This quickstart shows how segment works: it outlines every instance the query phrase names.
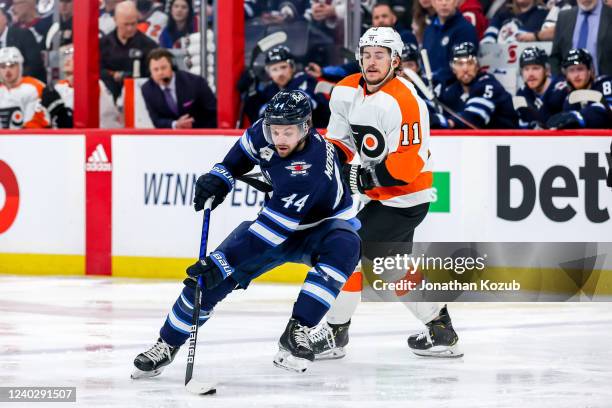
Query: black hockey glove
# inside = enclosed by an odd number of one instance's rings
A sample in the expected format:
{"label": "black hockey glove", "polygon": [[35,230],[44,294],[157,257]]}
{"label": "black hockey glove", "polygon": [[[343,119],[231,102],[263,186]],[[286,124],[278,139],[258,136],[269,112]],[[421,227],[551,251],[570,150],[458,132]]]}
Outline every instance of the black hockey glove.
{"label": "black hockey glove", "polygon": [[220,284],[224,280],[234,272],[234,269],[230,266],[222,252],[215,251],[205,258],[188,267],[186,271],[189,276],[183,283],[193,288],[199,276],[202,276],[203,284],[206,289],[212,289]]}
{"label": "black hockey glove", "polygon": [[573,111],[571,112],[564,112],[558,113],[554,115],[549,118],[546,124],[547,128],[562,129],[574,129],[584,127],[584,121],[581,116],[578,112]]}
{"label": "black hockey glove", "polygon": [[221,164],[216,164],[210,172],[199,177],[196,183],[194,198],[194,207],[197,212],[203,209],[206,201],[212,197],[215,197],[211,209],[214,209],[223,202],[227,194],[230,192],[234,185],[234,179],[230,172]]}
{"label": "black hockey glove", "polygon": [[358,165],[345,164],[342,170],[344,180],[349,186],[352,194],[363,194],[367,191],[372,189],[377,186],[374,175],[373,168],[372,170],[364,168]]}
{"label": "black hockey glove", "polygon": [[237,84],[237,88],[240,93],[246,93],[250,88],[256,80],[256,75],[253,69],[246,69],[241,75],[239,79]]}

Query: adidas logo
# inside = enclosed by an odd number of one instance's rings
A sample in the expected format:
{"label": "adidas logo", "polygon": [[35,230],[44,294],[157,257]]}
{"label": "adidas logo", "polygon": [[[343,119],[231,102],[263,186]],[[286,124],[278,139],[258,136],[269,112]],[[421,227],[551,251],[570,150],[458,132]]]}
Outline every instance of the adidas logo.
{"label": "adidas logo", "polygon": [[93,171],[97,172],[104,171],[112,171],[112,165],[110,162],[102,144],[98,144],[95,149],[92,153],[87,160],[86,167],[86,171]]}

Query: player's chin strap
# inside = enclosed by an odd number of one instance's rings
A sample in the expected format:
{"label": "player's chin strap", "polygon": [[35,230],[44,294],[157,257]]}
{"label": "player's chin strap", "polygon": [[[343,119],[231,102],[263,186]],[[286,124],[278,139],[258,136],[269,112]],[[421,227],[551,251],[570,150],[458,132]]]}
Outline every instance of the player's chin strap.
{"label": "player's chin strap", "polygon": [[386,75],[382,80],[375,84],[370,83],[367,79],[365,70],[361,61],[359,61],[359,63],[361,70],[362,76],[367,85],[373,86],[379,88],[389,80],[393,75],[398,68],[400,66],[394,68],[393,65],[393,59],[392,59],[390,67],[387,74]]}

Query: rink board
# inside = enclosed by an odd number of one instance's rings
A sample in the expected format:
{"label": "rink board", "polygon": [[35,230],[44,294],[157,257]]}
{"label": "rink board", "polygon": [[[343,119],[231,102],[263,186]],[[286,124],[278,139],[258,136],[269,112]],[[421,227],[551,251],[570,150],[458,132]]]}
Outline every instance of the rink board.
{"label": "rink board", "polygon": [[[239,135],[239,131],[195,131],[182,134],[159,131],[86,131],[61,134],[46,131],[35,135],[0,133],[0,160],[11,168],[19,186],[17,215],[7,230],[0,232],[0,272],[20,274],[67,274],[110,275],[126,277],[179,278],[198,252],[201,218],[190,206],[194,183],[198,176],[220,160]],[[612,193],[598,177],[610,167],[606,155],[610,148],[611,131],[569,132],[466,132],[435,132],[431,145],[437,201],[415,235],[415,241],[567,242],[587,242],[610,241],[612,225],[609,216]],[[209,244],[212,249],[242,221],[255,218],[264,196],[240,182],[236,188],[213,214]],[[290,264],[263,277],[268,281],[295,282],[302,281],[306,268]],[[7,202],[15,203],[3,176],[0,195],[0,228],[6,221]]]}

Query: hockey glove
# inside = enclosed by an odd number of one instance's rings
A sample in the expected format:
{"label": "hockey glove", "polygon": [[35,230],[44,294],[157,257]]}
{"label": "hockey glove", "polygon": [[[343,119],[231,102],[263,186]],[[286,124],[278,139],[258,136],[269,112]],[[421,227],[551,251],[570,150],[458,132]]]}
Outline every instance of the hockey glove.
{"label": "hockey glove", "polygon": [[552,129],[574,129],[584,127],[584,120],[581,114],[575,111],[565,112],[558,113],[554,115],[549,118],[546,124],[547,128]]}
{"label": "hockey glove", "polygon": [[237,84],[237,88],[240,93],[245,93],[249,91],[251,87],[255,82],[257,77],[253,69],[246,69],[241,75],[239,79]]}
{"label": "hockey glove", "polygon": [[234,272],[234,268],[230,266],[222,252],[214,251],[207,257],[198,261],[192,265],[188,267],[186,271],[189,276],[184,282],[187,286],[192,286],[197,280],[201,275],[205,289],[212,289],[220,284],[224,280]]}
{"label": "hockey glove", "polygon": [[352,194],[365,194],[365,192],[376,187],[377,185],[373,170],[361,167],[360,165],[354,165],[346,164],[342,169],[344,181],[349,185]]}
{"label": "hockey glove", "polygon": [[214,209],[223,202],[227,194],[230,192],[234,185],[234,179],[230,172],[221,164],[216,164],[210,172],[199,177],[196,183],[194,198],[194,207],[197,212],[203,209],[206,201],[212,197],[215,197],[212,204],[212,209]]}

